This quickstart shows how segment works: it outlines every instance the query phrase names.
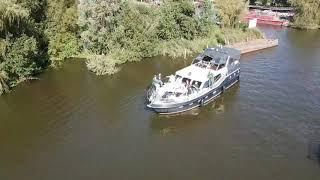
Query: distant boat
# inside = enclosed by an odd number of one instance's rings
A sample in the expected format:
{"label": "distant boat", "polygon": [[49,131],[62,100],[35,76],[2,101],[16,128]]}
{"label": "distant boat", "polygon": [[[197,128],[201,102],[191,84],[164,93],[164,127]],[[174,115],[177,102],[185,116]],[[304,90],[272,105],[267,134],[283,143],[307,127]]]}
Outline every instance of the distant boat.
{"label": "distant boat", "polygon": [[289,20],[283,18],[287,17],[284,14],[282,17],[282,13],[276,12],[275,12],[268,10],[263,11],[255,10],[256,11],[251,11],[247,14],[245,16],[245,21],[254,20],[252,19],[257,19],[257,24],[265,24],[279,26],[289,26]]}
{"label": "distant boat", "polygon": [[193,61],[191,65],[175,72],[175,74],[168,76],[168,80],[164,82],[157,76],[155,76],[146,96],[147,102],[147,107],[156,112],[162,114],[172,114],[187,111],[200,106],[204,106],[221,94],[226,90],[236,83],[240,81],[240,51],[232,48],[220,47],[215,47],[213,48],[208,48]]}

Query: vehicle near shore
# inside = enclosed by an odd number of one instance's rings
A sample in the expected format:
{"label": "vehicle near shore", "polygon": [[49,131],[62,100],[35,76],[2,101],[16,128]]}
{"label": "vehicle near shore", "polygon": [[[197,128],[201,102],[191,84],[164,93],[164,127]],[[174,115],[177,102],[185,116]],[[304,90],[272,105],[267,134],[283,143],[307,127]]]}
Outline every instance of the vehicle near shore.
{"label": "vehicle near shore", "polygon": [[156,112],[162,114],[171,114],[178,113],[190,110],[194,108],[206,105],[233,85],[240,81],[240,51],[232,48],[222,47],[216,47],[212,48],[208,48],[193,61],[191,65],[179,70],[173,75],[167,76],[168,80],[162,83],[161,74],[160,77],[155,76],[151,85],[147,93],[147,107]]}

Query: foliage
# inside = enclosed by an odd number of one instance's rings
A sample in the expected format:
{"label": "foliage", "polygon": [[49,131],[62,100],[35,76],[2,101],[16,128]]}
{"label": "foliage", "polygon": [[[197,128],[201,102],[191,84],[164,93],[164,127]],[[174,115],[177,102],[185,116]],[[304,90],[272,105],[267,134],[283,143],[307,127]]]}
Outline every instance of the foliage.
{"label": "foliage", "polygon": [[29,16],[29,12],[28,9],[25,8],[19,4],[16,4],[17,1],[15,0],[0,0],[0,30],[2,37],[11,30],[13,30],[13,28],[20,28],[20,25],[22,22],[27,20]]}
{"label": "foliage", "polygon": [[6,62],[5,60],[4,68],[8,74],[8,76],[12,79],[16,79],[18,80],[26,78],[31,76],[36,73],[40,71],[41,63],[42,63],[39,54],[39,48],[37,42],[37,40],[33,37],[29,37],[25,35],[24,35],[16,39],[13,39],[9,46],[7,48],[7,53],[5,56]]}
{"label": "foliage", "polygon": [[62,32],[64,33],[59,33],[51,35],[49,39],[49,48],[48,53],[50,56],[53,64],[51,65],[55,65],[60,64],[61,61],[71,57],[73,57],[78,54],[79,50],[79,47],[78,40],[73,33],[69,32]]}
{"label": "foliage", "polygon": [[118,69],[120,68],[116,67],[116,64],[110,57],[102,55],[92,55],[91,58],[90,56],[86,62],[88,69],[98,75],[106,75],[106,74],[110,75],[114,74],[120,70]]}
{"label": "foliage", "polygon": [[199,25],[199,20],[195,16],[195,8],[193,4],[188,0],[177,0],[173,1],[169,0],[164,2],[160,9],[160,17],[158,29],[158,37],[163,40],[168,40],[178,38],[182,38],[191,40],[198,35]]}
{"label": "foliage", "polygon": [[63,60],[77,55],[80,50],[77,35],[78,28],[77,23],[77,8],[75,4],[75,0],[49,0],[48,3],[46,24],[46,28],[45,32],[49,43],[48,46],[48,54],[53,65],[59,64]]}
{"label": "foliage", "polygon": [[126,2],[121,5],[121,10],[117,18],[117,22],[118,26],[115,28],[114,32],[110,34],[110,49],[115,52],[124,51],[127,53],[131,54],[131,58],[127,58],[120,55],[123,53],[119,53],[119,59],[123,61],[121,62],[141,60],[144,57],[150,57],[155,55],[154,50],[155,46],[158,42],[158,38],[156,33],[158,24],[156,20],[155,22],[156,14],[150,7],[138,4],[134,4]]}
{"label": "foliage", "polygon": [[244,0],[216,0],[215,2],[215,6],[217,9],[217,13],[220,20],[221,25],[224,27],[229,27],[234,28],[238,24],[240,20],[246,5]]}
{"label": "foliage", "polygon": [[[224,43],[226,38],[225,30],[221,31],[216,24],[219,18],[225,27],[235,27],[245,3],[238,0],[231,4],[231,9],[217,0],[215,5],[212,0],[205,0],[202,10],[196,9],[191,0],[166,0],[158,7],[132,0],[0,0],[0,94],[7,91],[20,82],[33,77],[50,65],[54,66],[62,63],[65,59],[79,55],[80,51],[88,57],[86,63],[89,70],[99,75],[108,74],[113,74],[120,70],[119,65],[127,62],[138,61],[146,57],[165,55],[172,57],[186,56],[192,53],[199,52],[204,48],[219,43]],[[245,30],[237,29],[236,32],[241,31],[239,37],[251,34]],[[238,34],[234,33],[234,38],[227,37],[227,39],[236,41]],[[229,12],[223,13],[225,7]],[[242,6],[236,7],[237,2]]]}
{"label": "foliage", "polygon": [[312,0],[290,0],[290,1],[294,7],[295,6],[298,9],[294,24],[296,27],[309,29],[313,29],[320,28],[320,10],[319,12],[320,6],[320,1]]}
{"label": "foliage", "polygon": [[[222,1],[215,5],[212,1],[206,0],[202,9],[197,12],[195,7],[191,1],[187,0],[170,0],[164,1],[158,8],[147,4],[134,1],[122,1],[110,0],[106,1],[98,0],[94,1],[86,0],[81,0],[79,7],[79,16],[78,23],[80,27],[80,31],[81,39],[85,52],[91,55],[87,63],[88,69],[98,74],[111,74],[119,70],[117,65],[127,62],[134,61],[138,61],[146,57],[150,57],[158,55],[165,55],[171,57],[179,57],[201,52],[204,48],[219,43],[224,43],[225,38],[222,31],[218,31],[219,27],[215,25],[217,21],[217,14],[222,17],[223,8],[227,7],[231,14],[227,14],[227,18],[232,18],[226,23],[226,27],[235,26],[244,7],[244,2],[240,1],[243,5],[239,8],[237,3],[233,3],[231,8],[222,5]],[[236,29],[242,32],[240,36],[250,34],[240,29]],[[239,40],[230,38],[235,41]],[[220,9],[217,10],[219,4]],[[115,71],[111,71],[114,67]]]}
{"label": "foliage", "polygon": [[39,21],[39,17],[35,18],[36,16],[33,11],[41,12],[41,8],[37,7],[36,4],[41,4],[39,0],[32,1],[8,0],[1,0],[0,7],[0,46],[1,52],[0,56],[1,88],[1,93],[7,91],[8,88],[14,86],[18,82],[27,79],[37,73],[46,65],[45,50],[45,43],[43,39],[43,35],[41,32],[41,26]]}
{"label": "foliage", "polygon": [[225,29],[219,29],[217,33],[217,36],[223,41],[219,43],[226,44],[231,44],[239,42],[243,42],[251,40],[263,38],[262,33],[257,29],[234,29],[229,28],[227,29],[223,28]]}
{"label": "foliage", "polygon": [[215,10],[214,3],[210,0],[205,0],[203,3],[203,7],[201,12],[200,15],[200,31],[201,29],[200,35],[205,36],[210,33],[211,33],[212,29],[215,29],[214,25],[217,24],[218,20],[216,9]]}
{"label": "foliage", "polygon": [[80,32],[83,49],[92,53],[97,54],[105,54],[109,52],[109,48],[108,47],[112,44],[109,44],[110,40],[110,35],[114,30],[114,29],[117,24],[115,20],[115,17],[119,10],[120,6],[120,0],[98,0],[94,1],[90,0],[80,0],[78,7],[79,15],[78,20],[78,24],[80,28]]}
{"label": "foliage", "polygon": [[9,87],[7,83],[8,79],[7,73],[5,71],[1,70],[0,73],[0,95],[4,93],[10,92],[9,91]]}

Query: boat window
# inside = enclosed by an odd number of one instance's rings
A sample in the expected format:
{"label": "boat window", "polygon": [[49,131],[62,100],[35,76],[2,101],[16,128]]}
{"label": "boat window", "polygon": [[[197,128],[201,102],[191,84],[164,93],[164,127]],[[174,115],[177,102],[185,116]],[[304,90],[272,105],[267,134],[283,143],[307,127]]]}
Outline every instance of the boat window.
{"label": "boat window", "polygon": [[182,83],[190,84],[191,83],[191,79],[185,78],[183,78],[182,81]]}
{"label": "boat window", "polygon": [[197,88],[200,88],[202,83],[199,81],[193,81],[192,83],[192,87],[193,86]]}
{"label": "boat window", "polygon": [[221,74],[220,74],[216,76],[215,75],[214,80],[215,82],[219,80],[221,78]]}
{"label": "boat window", "polygon": [[230,58],[229,61],[229,65],[232,65],[235,60],[232,58]]}
{"label": "boat window", "polygon": [[218,70],[223,68],[224,66],[225,68],[225,64],[220,64]]}
{"label": "boat window", "polygon": [[203,59],[203,61],[207,61],[208,62],[212,60],[213,58],[208,56],[204,56]]}
{"label": "boat window", "polygon": [[220,64],[221,58],[222,57],[215,57],[214,60],[215,65],[216,64]]}
{"label": "boat window", "polygon": [[210,83],[209,84],[209,80],[205,82],[203,88],[208,88]]}

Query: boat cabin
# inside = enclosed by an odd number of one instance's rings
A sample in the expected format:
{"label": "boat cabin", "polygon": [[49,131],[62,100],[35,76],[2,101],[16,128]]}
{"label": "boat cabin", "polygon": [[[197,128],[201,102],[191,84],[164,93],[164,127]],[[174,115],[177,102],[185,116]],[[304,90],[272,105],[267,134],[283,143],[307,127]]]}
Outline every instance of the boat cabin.
{"label": "boat cabin", "polygon": [[186,67],[176,72],[175,76],[175,80],[177,81],[198,89],[201,89],[210,87],[221,78],[221,73],[219,70],[227,66],[227,71],[231,71],[237,68],[236,64],[238,64],[240,57],[240,51],[231,48],[219,47],[215,47],[213,48],[208,48],[193,61],[191,66]]}
{"label": "boat cabin", "polygon": [[192,63],[200,67],[205,68],[209,68],[214,70],[218,70],[226,66],[228,62],[239,60],[240,60],[240,55],[241,55],[240,51],[232,48],[222,47],[217,47],[211,48],[206,49],[205,51],[196,58],[195,59]]}

